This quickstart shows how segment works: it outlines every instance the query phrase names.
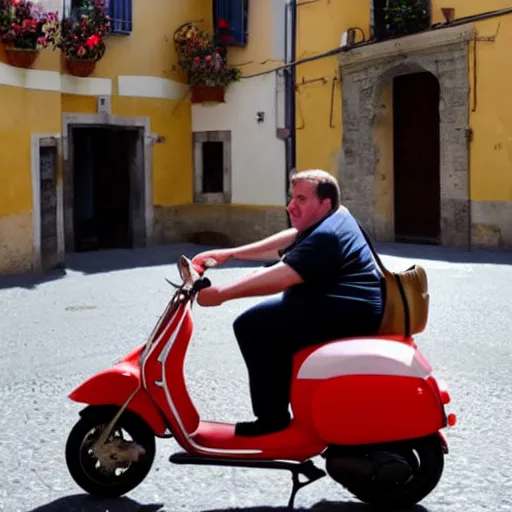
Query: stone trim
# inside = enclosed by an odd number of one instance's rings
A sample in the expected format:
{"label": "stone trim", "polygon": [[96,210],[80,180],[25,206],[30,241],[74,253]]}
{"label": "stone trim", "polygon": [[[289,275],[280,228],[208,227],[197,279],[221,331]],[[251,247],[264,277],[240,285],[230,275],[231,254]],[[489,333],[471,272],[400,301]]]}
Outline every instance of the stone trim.
{"label": "stone trim", "polygon": [[[42,229],[41,206],[41,184],[40,161],[40,147],[56,147],[58,158],[62,154],[61,137],[61,133],[44,133],[42,134],[32,134],[31,139],[31,167],[32,189],[32,226],[33,250],[32,267],[35,272],[39,272],[43,270],[42,265],[41,240]],[[56,176],[57,222],[58,262],[64,262],[64,247],[63,212],[63,191],[61,175],[59,167],[57,165]]]}
{"label": "stone trim", "polygon": [[[193,132],[194,179],[194,201],[197,203],[208,203],[213,204],[226,203],[230,203],[232,199],[232,139],[230,130],[220,130],[218,131],[197,131]],[[202,186],[203,168],[202,145],[206,141],[213,142],[223,142],[223,161],[224,165],[223,174],[223,192],[219,193],[202,193]]]}
{"label": "stone trim", "polygon": [[72,172],[70,158],[70,135],[73,127],[86,125],[102,127],[111,126],[118,126],[141,129],[143,133],[144,167],[144,186],[146,246],[152,245],[153,235],[153,145],[158,136],[150,132],[150,117],[129,117],[112,115],[109,109],[111,102],[107,100],[106,104],[107,108],[104,112],[93,114],[85,114],[63,113],[62,122],[62,135],[64,187],[64,202],[63,207],[64,219],[65,246],[67,251],[74,251],[73,222],[72,179]]}
{"label": "stone trim", "polygon": [[475,30],[474,24],[470,24],[461,26],[431,30],[397,38],[353,48],[348,51],[340,53],[339,60],[339,64],[343,72],[353,72],[359,69],[364,69],[373,66],[375,62],[402,57],[412,56],[418,53],[423,53],[427,50],[439,51],[448,45],[467,43],[474,38]]}
{"label": "stone trim", "polygon": [[394,77],[414,72],[426,71],[431,73],[438,79],[440,86],[440,117],[441,245],[466,248],[471,245],[469,182],[469,41],[473,35],[473,25],[421,33],[362,47],[340,55],[339,61],[342,75],[343,135],[340,174],[345,204],[378,240],[394,241],[394,222],[387,221],[379,212],[394,211],[393,179],[385,179],[379,174],[378,167],[381,149],[375,139],[376,126],[380,113],[380,100],[382,89],[391,84]]}

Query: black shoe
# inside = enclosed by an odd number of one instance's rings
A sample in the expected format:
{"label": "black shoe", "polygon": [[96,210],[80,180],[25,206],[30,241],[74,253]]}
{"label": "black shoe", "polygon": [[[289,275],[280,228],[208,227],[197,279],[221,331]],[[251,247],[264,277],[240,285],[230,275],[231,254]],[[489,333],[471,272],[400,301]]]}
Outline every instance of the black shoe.
{"label": "black shoe", "polygon": [[291,420],[289,415],[279,419],[263,420],[259,419],[252,422],[245,422],[237,423],[235,427],[235,435],[239,436],[248,437],[262,436],[278,432],[287,428],[290,424]]}

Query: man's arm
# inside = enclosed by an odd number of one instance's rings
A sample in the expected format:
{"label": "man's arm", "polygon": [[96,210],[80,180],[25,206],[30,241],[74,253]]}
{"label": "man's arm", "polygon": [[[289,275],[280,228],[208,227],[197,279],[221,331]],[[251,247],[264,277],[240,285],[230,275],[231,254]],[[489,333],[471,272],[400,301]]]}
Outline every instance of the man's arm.
{"label": "man's arm", "polygon": [[201,291],[198,296],[198,303],[202,306],[217,306],[229,300],[248,297],[270,295],[279,293],[292,286],[303,282],[302,277],[289,266],[281,262],[271,267],[264,268],[238,281],[227,285],[207,288]]}
{"label": "man's arm", "polygon": [[194,264],[203,265],[205,261],[211,258],[215,260],[221,265],[231,258],[251,260],[276,260],[280,257],[278,251],[287,247],[293,243],[297,236],[297,229],[291,228],[271,236],[257,242],[234,248],[209,250],[196,255],[192,260]]}
{"label": "man's arm", "polygon": [[297,231],[295,228],[291,228],[256,242],[228,250],[231,258],[242,260],[256,260],[279,259],[279,255],[278,251],[287,247],[293,243],[297,236]]}

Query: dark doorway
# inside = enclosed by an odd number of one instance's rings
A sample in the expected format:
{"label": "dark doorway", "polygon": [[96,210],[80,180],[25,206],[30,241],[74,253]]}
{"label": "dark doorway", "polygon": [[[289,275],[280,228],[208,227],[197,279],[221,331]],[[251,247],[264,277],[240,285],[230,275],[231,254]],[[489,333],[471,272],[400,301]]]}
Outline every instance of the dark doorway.
{"label": "dark doorway", "polygon": [[73,233],[74,250],[78,252],[105,249],[131,248],[135,246],[136,228],[140,228],[143,212],[143,186],[137,178],[140,174],[137,165],[142,165],[138,151],[142,142],[137,129],[118,127],[74,127],[72,131]]}
{"label": "dark doorway", "polygon": [[202,182],[202,193],[222,193],[224,189],[224,143],[221,141],[207,141],[202,143],[202,159],[203,163]]}
{"label": "dark doorway", "polygon": [[423,72],[395,77],[393,85],[394,132],[394,191],[395,241],[419,243],[439,244],[441,228],[440,199],[440,123],[439,106],[440,92],[438,80],[431,73]]}

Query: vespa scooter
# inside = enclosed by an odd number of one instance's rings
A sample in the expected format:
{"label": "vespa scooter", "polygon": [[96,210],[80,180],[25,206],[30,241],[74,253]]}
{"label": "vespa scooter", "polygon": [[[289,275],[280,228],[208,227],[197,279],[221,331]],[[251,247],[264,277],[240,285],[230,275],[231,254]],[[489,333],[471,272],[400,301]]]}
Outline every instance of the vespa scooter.
{"label": "vespa scooter", "polygon": [[[241,437],[234,434],[234,425],[202,420],[188,394],[183,371],[184,361],[193,330],[192,305],[199,291],[211,285],[204,272],[183,255],[178,263],[182,284],[172,284],[177,288],[146,343],[109,368],[91,377],[70,394],[71,401],[88,404],[68,436],[65,453],[68,470],[77,484],[92,496],[117,497],[130,492],[142,482],[150,470],[155,456],[155,438],[174,438],[183,450],[170,456],[173,464],[223,466],[288,470],[292,473],[293,487],[288,505],[292,509],[297,490],[327,475],[363,502],[395,510],[412,506],[425,498],[437,485],[442,475],[447,445],[441,429],[455,424],[455,416],[446,414],[444,406],[451,401],[448,392],[434,376],[431,367],[411,337],[389,336],[362,337],[338,340],[304,349],[295,355],[291,397],[292,422],[286,430],[259,437]],[[312,459],[318,455],[325,459],[325,470],[315,465]]]}

